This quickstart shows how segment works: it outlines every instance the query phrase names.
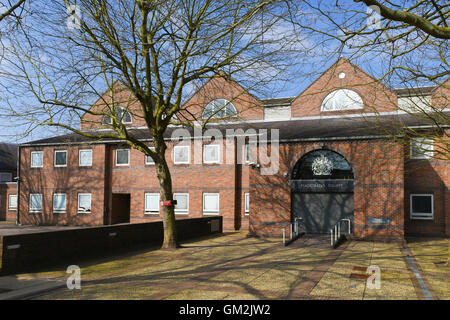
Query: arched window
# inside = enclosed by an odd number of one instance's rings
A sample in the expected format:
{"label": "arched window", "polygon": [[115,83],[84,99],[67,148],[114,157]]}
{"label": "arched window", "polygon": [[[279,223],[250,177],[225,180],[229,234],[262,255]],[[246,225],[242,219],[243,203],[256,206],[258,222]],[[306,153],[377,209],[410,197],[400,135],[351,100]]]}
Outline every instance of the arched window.
{"label": "arched window", "polygon": [[237,114],[237,113],[236,109],[232,103],[225,99],[215,99],[206,105],[203,111],[202,118],[205,119],[214,118],[224,118],[233,116]]}
{"label": "arched window", "polygon": [[354,91],[346,89],[339,89],[332,92],[326,96],[322,103],[321,107],[321,111],[337,111],[344,110],[363,109],[364,106],[363,101],[359,94]]}
{"label": "arched window", "polygon": [[[128,124],[132,123],[132,118],[130,112],[126,110],[126,108],[120,106],[115,108],[116,116],[118,121],[122,121],[123,124]],[[112,120],[110,116],[106,115],[105,114],[102,118],[102,124],[105,125],[110,125],[112,124]]]}
{"label": "arched window", "polygon": [[308,179],[312,180],[319,179],[353,179],[353,172],[351,166],[344,157],[337,153],[330,150],[325,150],[316,150],[308,153],[301,158],[296,164],[292,173],[292,179],[296,180],[299,179]]}

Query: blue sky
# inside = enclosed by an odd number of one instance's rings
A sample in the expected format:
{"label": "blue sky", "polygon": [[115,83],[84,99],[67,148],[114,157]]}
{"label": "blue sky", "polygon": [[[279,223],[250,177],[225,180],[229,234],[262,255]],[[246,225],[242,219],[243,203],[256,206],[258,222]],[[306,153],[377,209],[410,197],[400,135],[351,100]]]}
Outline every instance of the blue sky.
{"label": "blue sky", "polygon": [[[296,96],[342,55],[356,64],[373,76],[378,77],[388,70],[389,53],[383,52],[368,52],[361,56],[355,54],[353,48],[345,47],[340,51],[338,49],[340,45],[338,41],[327,38],[320,34],[314,34],[305,29],[300,31],[296,51],[290,57],[290,66],[286,73],[271,82],[263,92],[255,92],[255,95],[261,98],[268,98]],[[39,139],[64,133],[64,130],[51,128],[37,128],[24,138],[20,138],[20,134],[24,132],[26,126],[21,126],[7,118],[0,116],[0,141],[19,143]],[[303,7],[299,22],[308,25],[310,19],[312,25],[331,34],[339,35],[339,30],[333,30],[334,26],[330,22],[314,13],[313,8]],[[338,25],[346,26],[354,15],[359,14],[358,23],[365,23],[366,16],[360,14],[366,12],[363,4],[356,4],[353,0],[339,1],[342,6],[352,9],[345,14],[335,16],[335,21]],[[21,101],[16,103],[26,103],[32,101],[32,97],[19,97],[23,100],[17,100],[15,96],[18,91],[11,87],[1,92],[4,96],[0,98]],[[288,31],[285,23],[280,25],[271,36],[287,36]],[[324,8],[328,7],[334,9],[335,1],[318,1],[314,4],[322,3]],[[391,78],[388,85],[395,87],[403,86],[397,79]],[[107,87],[99,81],[94,85],[100,92]],[[416,58],[426,67],[426,63],[433,65],[434,61],[420,60],[420,54]],[[246,79],[237,79],[242,85],[246,87]],[[39,28],[40,21],[34,21],[35,27]],[[49,41],[46,45],[52,46],[56,44]],[[39,5],[45,8],[45,1]],[[93,103],[93,98],[92,100],[85,103]],[[354,25],[353,27],[357,30],[358,26]],[[190,95],[190,92],[186,92],[186,96]],[[402,44],[407,46],[406,42]],[[0,77],[0,85],[2,80]]]}

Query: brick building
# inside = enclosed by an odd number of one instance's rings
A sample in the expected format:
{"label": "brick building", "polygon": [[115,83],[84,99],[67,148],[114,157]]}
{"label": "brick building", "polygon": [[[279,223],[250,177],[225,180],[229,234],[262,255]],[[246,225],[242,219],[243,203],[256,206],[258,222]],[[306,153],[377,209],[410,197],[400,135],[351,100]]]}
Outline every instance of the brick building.
{"label": "brick building", "polygon": [[[182,129],[190,138],[181,144],[173,138],[182,134],[180,127],[170,126],[166,133],[168,149],[166,155],[172,176],[174,196],[178,203],[175,209],[176,218],[223,215],[225,230],[241,229],[257,235],[280,235],[282,226],[300,217],[307,232],[328,232],[339,219],[351,218],[354,235],[358,237],[402,238],[405,234],[450,235],[450,181],[448,161],[433,158],[433,144],[425,144],[426,140],[412,139],[410,146],[393,139],[391,131],[407,126],[429,131],[431,124],[410,112],[399,111],[398,106],[413,108],[429,102],[443,109],[446,116],[450,115],[447,108],[448,86],[425,87],[412,90],[388,88],[342,57],[296,97],[260,100],[231,79],[219,78],[211,79],[185,103],[186,112],[180,112],[179,117],[209,118],[231,116],[230,120],[211,122],[204,134],[192,128]],[[109,138],[98,140],[75,134],[69,134],[27,143],[20,146],[20,172],[19,215],[22,223],[92,225],[142,222],[160,220],[159,185],[151,159],[117,139]],[[113,97],[105,93],[104,100],[113,99],[131,135],[151,145],[151,139],[137,102],[124,86],[117,82]],[[111,121],[109,117],[87,114],[82,118],[81,129],[92,132],[108,132]],[[270,164],[263,161],[259,154],[266,149],[277,155]],[[94,111],[105,107],[101,98],[92,107]],[[268,175],[263,171],[275,163],[277,169]],[[418,152],[418,146],[425,146],[425,152]],[[447,138],[450,128],[445,129]]]}
{"label": "brick building", "polygon": [[15,179],[17,175],[17,145],[6,143],[0,143],[0,221],[7,220],[15,221],[16,217],[17,199],[17,183]]}

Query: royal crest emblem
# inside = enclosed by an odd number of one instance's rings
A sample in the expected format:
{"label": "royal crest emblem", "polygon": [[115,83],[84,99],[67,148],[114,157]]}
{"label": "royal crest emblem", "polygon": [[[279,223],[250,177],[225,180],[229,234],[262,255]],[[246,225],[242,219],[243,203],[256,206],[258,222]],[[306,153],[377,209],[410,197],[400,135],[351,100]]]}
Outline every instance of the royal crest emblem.
{"label": "royal crest emblem", "polygon": [[321,176],[326,175],[330,175],[332,170],[333,170],[333,165],[331,161],[326,157],[323,155],[320,156],[313,160],[312,167],[312,171],[314,175]]}

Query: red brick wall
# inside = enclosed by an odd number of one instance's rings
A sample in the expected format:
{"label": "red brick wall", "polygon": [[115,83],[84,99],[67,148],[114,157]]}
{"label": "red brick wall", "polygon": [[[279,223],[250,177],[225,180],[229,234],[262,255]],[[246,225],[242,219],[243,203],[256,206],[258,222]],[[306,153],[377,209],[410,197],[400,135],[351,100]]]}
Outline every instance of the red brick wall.
{"label": "red brick wall", "polygon": [[[111,194],[130,194],[130,223],[162,220],[160,215],[145,214],[145,193],[160,193],[160,188],[154,165],[146,165],[144,154],[137,150],[130,148],[130,164],[126,166],[116,166],[116,149],[129,148],[125,145],[94,145],[88,146],[43,147],[23,148],[21,155],[21,167],[23,179],[21,186],[20,212],[22,222],[26,224],[108,224],[112,206]],[[171,173],[174,193],[189,193],[189,215],[176,214],[177,219],[203,217],[203,193],[219,193],[220,215],[224,216],[224,230],[231,230],[248,227],[248,217],[244,215],[244,192],[248,192],[248,169],[246,165],[242,165],[242,169],[238,170],[238,166],[234,164],[194,164],[194,148],[191,144],[191,164],[173,164],[173,143],[168,143],[166,157]],[[92,214],[77,214],[77,193],[92,193]],[[67,214],[53,214],[52,205],[52,199],[53,193],[67,193]],[[44,193],[44,206],[42,214],[29,213],[29,193]],[[93,166],[88,168],[79,168],[78,163],[78,149],[93,148]],[[68,166],[63,168],[54,168],[54,150],[68,150]],[[44,168],[30,168],[30,152],[44,150]],[[237,180],[243,189],[238,193],[236,188]],[[223,162],[225,162],[223,145],[221,152]],[[238,207],[240,212],[235,213]]]}
{"label": "red brick wall", "polygon": [[0,221],[15,221],[16,217],[16,210],[10,210],[9,207],[9,196],[12,195],[16,195],[17,193],[17,183],[15,182],[10,182],[6,183],[0,183]]}
{"label": "red brick wall", "polygon": [[[356,66],[342,57],[317,79],[292,102],[292,117],[317,116],[366,113],[378,112],[395,111],[397,108],[397,98],[395,93]],[[344,88],[352,90],[358,93],[361,97],[364,103],[364,109],[360,110],[334,111],[327,111],[321,112],[321,106],[323,101],[329,93],[340,88]],[[345,78],[341,79],[337,76],[341,73],[345,73]]]}
{"label": "red brick wall", "polygon": [[[112,97],[109,90],[102,95],[102,97],[97,100],[90,109],[92,112],[99,113],[105,113],[112,108],[111,102],[113,101],[116,107],[121,106],[128,109],[132,117],[132,124],[126,124],[127,127],[137,127],[146,125],[145,121],[142,115],[141,105],[130,91],[124,87],[123,83],[116,82],[113,87],[114,88]],[[102,121],[103,115],[98,115],[89,113],[85,113],[82,118],[80,126],[82,130],[88,129],[109,128],[109,125],[102,125]]]}
{"label": "red brick wall", "polygon": [[[210,80],[203,86],[184,104],[183,109],[189,110],[189,113],[194,115],[196,119],[201,119],[203,108],[212,100],[221,98],[226,99],[234,105],[238,114],[237,118],[243,120],[262,120],[264,117],[264,109],[260,101],[237,83],[231,80],[227,80],[223,78],[214,78]],[[193,119],[187,112],[180,112],[188,119]]]}
{"label": "red brick wall", "polygon": [[[21,180],[19,204],[21,223],[28,224],[47,224],[98,225],[103,224],[103,212],[105,169],[105,145],[84,145],[82,146],[72,146],[24,147],[21,151]],[[78,204],[78,193],[92,193],[92,204],[91,213],[85,214],[78,214],[77,210]],[[29,193],[43,193],[43,210],[41,214],[35,213],[29,213]],[[53,193],[66,193],[66,213],[53,213]],[[79,167],[79,149],[93,149],[93,167]],[[67,167],[54,167],[54,150],[68,150],[68,162]],[[43,168],[31,168],[31,151],[44,151],[44,163]]]}
{"label": "red brick wall", "polygon": [[[325,142],[326,147],[341,154],[352,164],[355,178],[354,197],[354,235],[360,238],[375,237],[386,237],[398,238],[403,237],[404,232],[403,205],[404,175],[403,162],[403,146],[380,140],[361,140],[357,141],[335,142]],[[280,145],[280,169],[277,175],[269,176],[261,176],[258,169],[251,168],[250,173],[250,187],[251,199],[250,232],[259,235],[281,236],[281,230],[291,219],[291,191],[289,185],[290,172],[298,160],[306,153],[322,147],[320,143],[292,143]],[[368,223],[368,218],[390,218],[390,224],[384,229],[378,229]]]}
{"label": "red brick wall", "polygon": [[[405,149],[405,223],[406,233],[410,234],[427,235],[441,235],[445,234],[450,235],[450,167],[448,161],[438,157],[430,159],[409,159],[410,150],[408,145]],[[410,218],[410,194],[433,194],[433,208],[434,218],[431,220],[419,220]],[[447,130],[447,134],[450,134],[450,130]],[[439,147],[435,145],[435,149]]]}

